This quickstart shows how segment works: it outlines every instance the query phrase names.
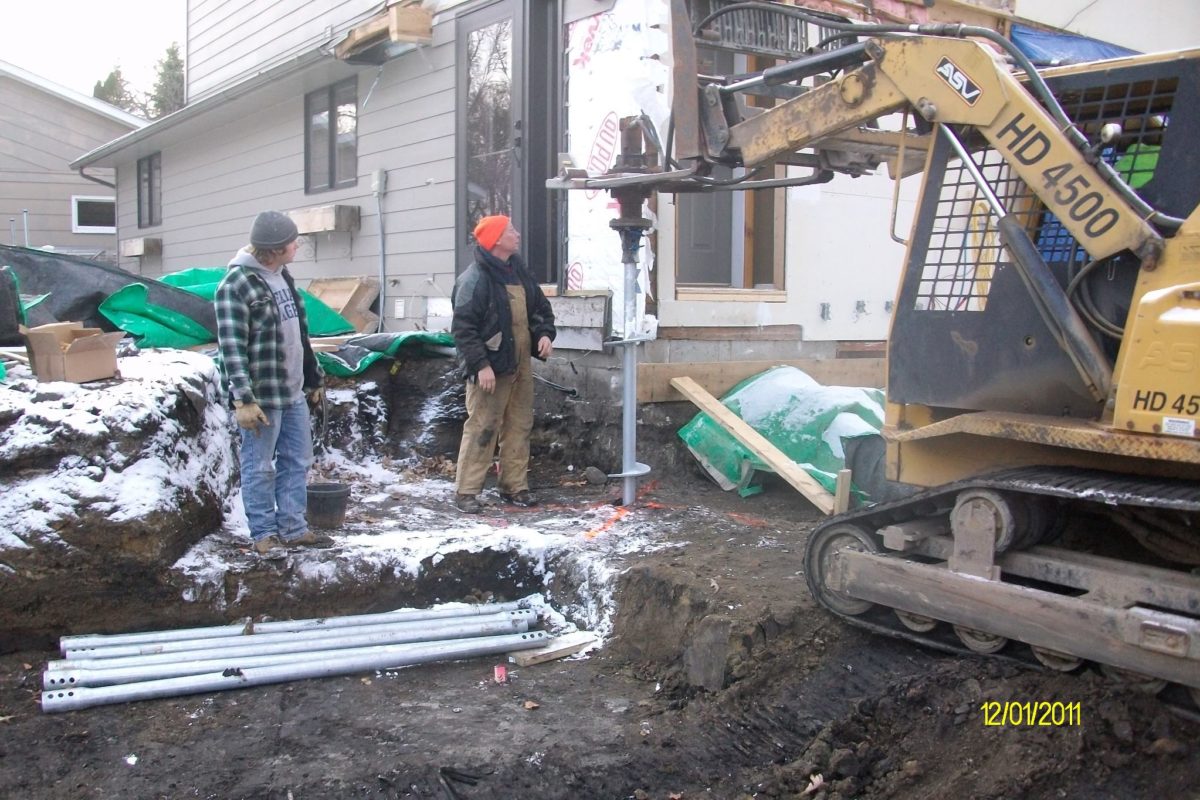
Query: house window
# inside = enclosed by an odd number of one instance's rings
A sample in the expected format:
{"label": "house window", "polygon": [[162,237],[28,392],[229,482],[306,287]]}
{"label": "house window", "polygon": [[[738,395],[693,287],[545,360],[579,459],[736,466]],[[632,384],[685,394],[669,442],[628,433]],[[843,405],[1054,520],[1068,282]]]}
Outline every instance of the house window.
{"label": "house window", "polygon": [[115,199],[111,197],[85,196],[72,196],[71,200],[72,214],[72,232],[88,234],[112,234],[116,232],[115,213]]}
{"label": "house window", "polygon": [[357,185],[357,80],[353,78],[308,94],[305,98],[305,192],[310,193]]}
{"label": "house window", "polygon": [[138,228],[144,228],[160,225],[162,221],[161,188],[161,153],[159,152],[138,160],[137,164],[138,180]]}

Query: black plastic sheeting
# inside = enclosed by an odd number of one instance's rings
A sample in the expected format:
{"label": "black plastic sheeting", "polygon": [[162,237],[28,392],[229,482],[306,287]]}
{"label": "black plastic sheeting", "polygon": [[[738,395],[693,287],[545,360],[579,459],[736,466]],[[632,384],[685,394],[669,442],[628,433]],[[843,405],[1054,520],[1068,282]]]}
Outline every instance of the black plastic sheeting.
{"label": "black plastic sheeting", "polygon": [[1010,38],[1020,51],[1038,66],[1050,66],[1065,65],[1110,59],[1139,54],[1137,51],[1099,40],[1068,33],[1054,33],[1035,29],[1020,25],[1013,25]]}
{"label": "black plastic sheeting", "polygon": [[21,320],[21,311],[18,284],[13,271],[0,265],[0,346],[19,346],[24,344],[24,340],[19,331]]}
{"label": "black plastic sheeting", "polygon": [[120,269],[88,260],[32,249],[0,245],[0,265],[9,265],[17,275],[22,296],[48,294],[45,300],[28,310],[27,323],[30,327],[57,322],[81,322],[85,326],[111,331],[117,330],[99,311],[98,307],[109,295],[130,284],[141,283],[147,287],[149,302],[183,314],[204,327],[216,338],[216,321],[212,303],[195,295],[156,280],[140,277]]}

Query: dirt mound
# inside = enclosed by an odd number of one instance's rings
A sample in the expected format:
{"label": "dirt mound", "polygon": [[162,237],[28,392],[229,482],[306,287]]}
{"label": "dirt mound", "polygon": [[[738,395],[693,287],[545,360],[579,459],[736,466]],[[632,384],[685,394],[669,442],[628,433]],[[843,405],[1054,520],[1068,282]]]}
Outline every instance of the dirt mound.
{"label": "dirt mound", "polygon": [[0,395],[0,610],[0,652],[36,636],[44,640],[89,619],[95,624],[122,611],[133,618],[172,598],[158,577],[162,568],[221,525],[222,509],[236,478],[232,449],[232,423],[220,397],[218,370],[208,357],[184,351],[149,351],[120,360],[123,377],[89,384],[43,383],[15,372]]}
{"label": "dirt mound", "polygon": [[[558,542],[537,569],[519,570],[500,551],[416,553],[436,598],[535,590],[536,581],[578,620],[598,618],[580,597],[616,608],[606,645],[586,658],[509,669],[509,683],[494,683],[491,660],[478,660],[47,714],[37,704],[43,662],[57,656],[32,644],[0,660],[0,796],[29,798],[376,798],[642,800],[777,798],[1107,798],[1191,796],[1200,777],[1200,724],[1163,702],[1109,682],[1091,671],[1064,675],[994,659],[951,655],[852,628],[815,606],[806,589],[799,555],[818,514],[782,482],[766,477],[764,493],[746,500],[717,490],[690,467],[660,470],[630,510],[605,504],[608,490],[579,478],[588,457],[543,447],[532,481],[545,504],[529,511],[489,504],[483,518],[463,520],[444,501],[453,491],[440,456],[412,462],[398,485],[357,485],[351,538],[412,543],[436,529],[501,541],[518,531]],[[211,585],[239,613],[278,597],[275,615],[307,616],[306,609],[399,600],[401,565],[383,560],[375,571],[357,570],[347,548],[267,563],[239,550],[233,537],[213,544],[234,553]],[[991,725],[986,706],[1043,702],[1072,704],[1072,725]],[[175,588],[158,598],[168,612],[195,608]],[[368,441],[383,422],[368,412],[353,435]],[[570,557],[599,550],[607,560],[572,570]],[[413,399],[412,409],[445,418],[441,400],[427,407]],[[143,584],[128,587],[144,603],[156,595]],[[374,403],[367,394],[344,398],[364,409]],[[589,453],[599,433],[582,437]],[[342,461],[346,476],[363,466]]]}

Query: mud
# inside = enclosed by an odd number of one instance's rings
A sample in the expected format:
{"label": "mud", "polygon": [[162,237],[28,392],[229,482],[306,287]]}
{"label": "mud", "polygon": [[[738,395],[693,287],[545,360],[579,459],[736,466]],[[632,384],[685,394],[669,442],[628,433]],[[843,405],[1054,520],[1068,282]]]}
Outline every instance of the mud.
{"label": "mud", "polygon": [[[56,654],[32,647],[0,658],[0,796],[28,798],[529,798],[941,798],[950,797],[1110,798],[1194,796],[1200,769],[1196,748],[1200,726],[1159,700],[1109,682],[1090,669],[1065,676],[997,659],[943,654],[848,627],[814,606],[805,589],[798,556],[817,513],[783,484],[768,479],[765,493],[746,500],[716,490],[690,468],[676,468],[641,494],[637,514],[660,526],[671,547],[627,555],[616,590],[617,612],[610,641],[587,657],[510,670],[509,684],[492,682],[492,661],[472,661],[49,714],[37,706],[41,666]],[[1078,724],[1042,727],[985,725],[980,706],[990,700],[1078,702]],[[584,509],[603,502],[612,488],[588,486],[543,452],[533,482],[553,506]],[[446,599],[489,591],[500,600],[517,585],[473,586],[484,572],[448,566],[438,593]],[[507,522],[538,511],[489,509]],[[621,534],[618,524],[598,536]]]}

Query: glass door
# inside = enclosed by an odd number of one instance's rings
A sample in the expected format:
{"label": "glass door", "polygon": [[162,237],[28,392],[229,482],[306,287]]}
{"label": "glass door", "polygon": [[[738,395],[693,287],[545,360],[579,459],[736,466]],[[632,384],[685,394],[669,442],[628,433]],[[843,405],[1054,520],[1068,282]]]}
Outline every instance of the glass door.
{"label": "glass door", "polygon": [[461,16],[457,22],[458,70],[458,176],[459,214],[458,239],[460,246],[468,248],[473,244],[472,231],[476,222],[485,215],[502,214],[513,217],[521,229],[519,168],[522,148],[518,70],[519,62],[515,52],[515,37],[518,20],[514,0],[507,0]]}
{"label": "glass door", "polygon": [[[458,16],[456,23],[457,73],[457,118],[456,239],[460,253],[468,253],[473,245],[472,229],[480,217],[495,214],[509,215],[522,233],[522,250],[534,278],[542,282],[557,281],[557,222],[562,202],[545,188],[545,181],[555,174],[561,136],[560,77],[561,37],[558,3],[541,0],[499,0]],[[467,259],[460,258],[459,269]]]}

